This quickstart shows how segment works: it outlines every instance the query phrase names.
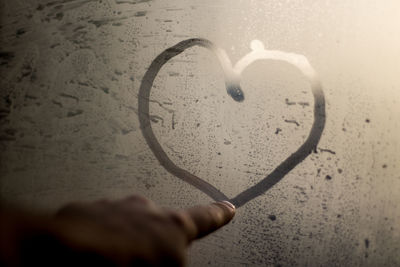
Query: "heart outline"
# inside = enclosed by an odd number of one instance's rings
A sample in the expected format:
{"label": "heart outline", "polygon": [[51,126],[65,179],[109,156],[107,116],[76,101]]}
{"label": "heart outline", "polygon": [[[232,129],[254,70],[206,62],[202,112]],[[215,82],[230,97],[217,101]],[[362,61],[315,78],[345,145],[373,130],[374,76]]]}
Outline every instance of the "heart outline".
{"label": "heart outline", "polygon": [[[249,201],[263,194],[271,188],[277,183],[288,173],[312,153],[316,149],[322,134],[325,124],[326,119],[325,106],[325,99],[321,84],[316,73],[305,57],[301,55],[274,50],[265,50],[261,42],[257,41],[253,41],[251,46],[253,51],[237,62],[233,68],[230,60],[225,51],[215,46],[211,41],[201,38],[192,38],[180,42],[172,47],[166,49],[154,59],[143,77],[139,90],[138,99],[138,113],[141,131],[149,147],[161,165],[170,173],[200,190],[216,201],[228,200],[237,207],[241,207]],[[287,62],[300,70],[303,74],[309,80],[314,98],[314,120],[309,135],[303,144],[293,153],[281,163],[269,174],[259,182],[230,199],[223,193],[211,184],[183,169],[177,166],[168,156],[158,141],[151,127],[149,101],[150,103],[150,93],[155,79],[164,64],[165,64],[172,58],[180,54],[192,46],[198,46],[206,48],[210,50],[216,55],[219,60],[224,73],[227,92],[236,101],[243,101],[244,95],[240,87],[240,76],[242,71],[256,60],[279,60]]]}

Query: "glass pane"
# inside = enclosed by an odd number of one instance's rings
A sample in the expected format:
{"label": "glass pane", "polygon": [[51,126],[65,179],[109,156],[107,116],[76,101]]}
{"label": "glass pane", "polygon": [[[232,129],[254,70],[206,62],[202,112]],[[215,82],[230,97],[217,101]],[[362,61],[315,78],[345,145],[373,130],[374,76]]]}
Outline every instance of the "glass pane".
{"label": "glass pane", "polygon": [[18,1],[1,1],[0,106],[0,141],[1,149],[0,201],[53,210],[70,201],[87,201],[102,198],[118,199],[136,192],[166,207],[182,208],[227,197],[239,207],[234,221],[216,233],[192,244],[189,254],[189,266],[400,266],[400,158],[398,154],[400,150],[400,49],[400,2],[394,0],[380,1],[280,1],[217,1],[73,0],[57,1],[22,0]]}

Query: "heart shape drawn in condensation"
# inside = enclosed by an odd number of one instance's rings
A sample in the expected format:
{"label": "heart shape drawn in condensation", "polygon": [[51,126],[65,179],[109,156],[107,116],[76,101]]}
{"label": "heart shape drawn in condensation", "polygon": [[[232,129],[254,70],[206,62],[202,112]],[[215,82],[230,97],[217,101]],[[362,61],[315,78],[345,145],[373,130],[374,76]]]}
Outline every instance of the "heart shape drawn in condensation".
{"label": "heart shape drawn in condensation", "polygon": [[[141,130],[144,137],[148,145],[160,163],[166,170],[172,174],[202,191],[216,201],[227,200],[239,207],[251,200],[261,195],[271,188],[283,178],[288,173],[312,153],[316,149],[324,128],[326,119],[325,108],[325,100],[321,84],[316,73],[306,58],[302,55],[274,50],[266,50],[261,42],[257,40],[252,41],[251,46],[252,51],[237,62],[233,68],[225,51],[217,47],[209,40],[198,38],[194,38],[185,40],[165,50],[154,59],[143,77],[139,91],[138,102],[138,112]],[[314,98],[314,119],[312,127],[308,136],[304,143],[293,153],[281,163],[268,175],[259,182],[230,199],[219,190],[209,183],[187,171],[177,166],[168,156],[165,152],[155,136],[151,126],[149,105],[150,99],[150,92],[154,81],[162,66],[172,58],[178,55],[187,49],[194,46],[198,46],[206,48],[210,50],[216,55],[220,62],[224,73],[227,92],[234,100],[240,102],[244,100],[244,95],[240,85],[240,76],[244,69],[255,61],[260,60],[277,60],[286,62],[298,68],[309,81]]]}

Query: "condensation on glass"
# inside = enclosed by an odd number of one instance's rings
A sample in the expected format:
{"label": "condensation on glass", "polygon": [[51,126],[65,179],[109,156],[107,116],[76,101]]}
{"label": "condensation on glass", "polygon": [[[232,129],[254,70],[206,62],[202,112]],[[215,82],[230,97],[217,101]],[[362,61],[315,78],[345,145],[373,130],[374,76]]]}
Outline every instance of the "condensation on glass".
{"label": "condensation on glass", "polygon": [[400,8],[398,1],[209,1],[68,0],[64,1],[1,1],[0,104],[0,143],[1,147],[0,200],[53,210],[70,201],[123,197],[133,193],[143,194],[163,206],[179,208],[220,199],[230,199],[239,206],[236,217],[230,225],[192,245],[189,260],[190,266],[392,266],[400,264],[400,155],[400,75],[400,29],[398,19]]}

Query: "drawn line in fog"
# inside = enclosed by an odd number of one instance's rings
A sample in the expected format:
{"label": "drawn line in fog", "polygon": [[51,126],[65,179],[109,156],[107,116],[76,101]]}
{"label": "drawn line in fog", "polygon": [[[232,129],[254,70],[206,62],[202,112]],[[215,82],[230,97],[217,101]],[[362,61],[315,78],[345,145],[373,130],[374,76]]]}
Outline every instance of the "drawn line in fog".
{"label": "drawn line in fog", "polygon": [[[302,55],[274,50],[265,50],[264,46],[260,41],[256,40],[252,41],[251,46],[252,51],[237,62],[233,68],[230,60],[224,50],[216,47],[213,43],[208,40],[199,38],[195,38],[185,40],[165,50],[154,59],[143,77],[139,91],[138,104],[138,114],[142,133],[148,145],[159,162],[167,171],[186,182],[194,186],[209,196],[216,201],[225,200],[231,201],[235,206],[239,207],[258,196],[262,195],[277,183],[288,173],[312,153],[317,147],[325,125],[326,116],[325,109],[325,99],[321,84],[316,73],[309,63],[306,57]],[[218,189],[209,183],[185,170],[177,166],[167,155],[158,141],[152,129],[149,105],[150,92],[156,77],[164,64],[174,57],[194,46],[198,46],[206,48],[213,52],[218,58],[224,73],[226,89],[228,94],[236,101],[240,102],[244,101],[244,94],[240,86],[240,77],[242,72],[250,65],[256,61],[261,60],[275,60],[284,61],[298,68],[309,81],[314,98],[314,121],[310,131],[309,135],[303,144],[268,175],[259,182],[236,196],[230,199]]]}

